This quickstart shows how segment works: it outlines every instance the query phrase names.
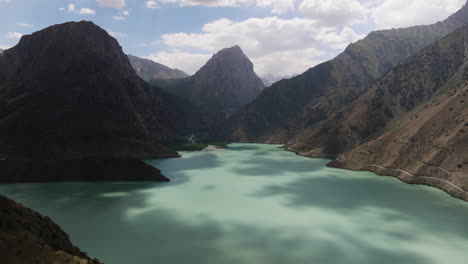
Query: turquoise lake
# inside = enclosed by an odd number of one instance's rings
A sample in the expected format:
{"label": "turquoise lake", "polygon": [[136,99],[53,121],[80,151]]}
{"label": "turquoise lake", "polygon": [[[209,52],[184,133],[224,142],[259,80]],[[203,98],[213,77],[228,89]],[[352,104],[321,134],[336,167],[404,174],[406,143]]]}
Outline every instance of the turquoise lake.
{"label": "turquoise lake", "polygon": [[462,202],[435,188],[405,184],[394,178],[380,176],[367,172],[354,172],[325,167],[329,160],[303,158],[272,145],[248,144],[231,144],[228,149],[208,152],[182,152],[182,158],[148,161],[171,179],[171,183],[78,183],[18,184],[0,185],[0,192],[50,217],[70,235],[72,242],[90,255],[107,264],[278,264],[429,264],[466,263],[468,259],[468,203]]}

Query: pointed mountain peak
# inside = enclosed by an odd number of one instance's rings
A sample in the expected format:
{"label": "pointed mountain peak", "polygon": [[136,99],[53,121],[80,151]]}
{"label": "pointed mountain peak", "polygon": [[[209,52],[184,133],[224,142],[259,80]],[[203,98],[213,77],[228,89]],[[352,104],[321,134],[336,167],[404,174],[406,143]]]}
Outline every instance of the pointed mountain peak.
{"label": "pointed mountain peak", "polygon": [[254,69],[253,64],[238,45],[228,48],[223,49],[214,54],[212,58],[197,72],[197,74],[206,71],[209,69],[211,75],[213,68],[217,68],[226,70],[230,71],[234,69],[244,69],[248,71],[253,71]]}
{"label": "pointed mountain peak", "polygon": [[232,47],[223,49],[216,53],[193,77],[193,83],[190,91],[185,93],[190,94],[189,98],[195,103],[201,105],[207,105],[224,111],[241,108],[252,101],[264,89],[264,84],[254,71],[254,65],[244,53],[238,45]]}
{"label": "pointed mountain peak", "polygon": [[220,50],[218,53],[231,52],[236,52],[244,54],[242,48],[241,50],[240,46],[236,45],[234,46]]}
{"label": "pointed mountain peak", "polygon": [[225,48],[217,52],[213,57],[228,56],[229,56],[248,59],[247,57],[241,48],[237,45],[227,48]]}

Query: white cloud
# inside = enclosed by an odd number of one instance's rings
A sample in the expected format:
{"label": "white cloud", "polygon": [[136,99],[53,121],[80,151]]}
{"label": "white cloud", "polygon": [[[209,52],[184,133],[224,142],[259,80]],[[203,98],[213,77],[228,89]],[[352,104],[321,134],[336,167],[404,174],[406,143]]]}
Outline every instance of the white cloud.
{"label": "white cloud", "polygon": [[[75,4],[70,3],[72,4],[69,4],[67,9],[68,9],[69,12],[73,12],[84,15],[95,15],[96,13],[93,9],[87,8],[82,8],[78,10],[75,5]],[[62,11],[65,9],[61,8],[58,10]]]}
{"label": "white cloud", "polygon": [[62,8],[59,8],[60,13],[61,12],[65,11],[65,8],[61,7]]}
{"label": "white cloud", "polygon": [[126,20],[126,18],[122,16],[113,16],[111,17],[115,20]]}
{"label": "white cloud", "polygon": [[33,25],[32,24],[24,23],[17,23],[18,26],[25,27],[33,27]]}
{"label": "white cloud", "polygon": [[[220,19],[204,25],[201,33],[178,33],[162,35],[160,42],[172,48],[183,49],[197,49],[210,53],[214,53],[223,48],[239,45],[250,59],[254,62],[256,70],[259,75],[274,73],[278,75],[288,75],[301,72],[321,61],[315,57],[324,55],[324,51],[319,50],[319,46],[341,49],[363,37],[347,27],[339,31],[333,28],[319,26],[315,20],[295,18],[288,20],[275,17],[267,17],[265,18],[252,18],[238,22],[234,22],[228,19]],[[177,67],[187,71],[192,72],[181,63]],[[289,55],[292,59],[286,64]]]}
{"label": "white cloud", "polygon": [[258,7],[267,8],[271,8],[271,12],[277,14],[281,14],[289,10],[293,10],[294,8],[295,0],[256,0],[256,4]]}
{"label": "white cloud", "polygon": [[125,10],[120,13],[125,16],[130,16],[130,10]]}
{"label": "white cloud", "polygon": [[379,29],[398,28],[424,24],[431,24],[444,19],[458,10],[466,3],[466,0],[410,0],[412,1],[404,0],[386,0],[378,4],[373,11],[373,17],[376,24]]}
{"label": "white cloud", "polygon": [[105,7],[109,7],[117,9],[123,9],[125,6],[125,0],[97,0],[97,1],[101,6]]}
{"label": "white cloud", "polygon": [[463,6],[466,0],[304,0],[157,0],[144,3],[148,7],[159,8],[159,4],[175,3],[181,6],[257,6],[270,9],[275,13],[282,13],[297,8],[302,16],[289,19],[284,19],[276,17],[252,18],[236,22],[225,18],[213,21],[204,25],[198,33],[182,32],[161,35],[156,44],[167,46],[169,51],[163,51],[150,55],[149,58],[175,68],[179,68],[189,73],[194,73],[214,53],[221,49],[235,45],[239,45],[254,64],[256,72],[261,75],[270,73],[274,75],[290,75],[300,73],[330,57],[336,55],[348,45],[364,37],[355,31],[354,25],[365,24],[359,29],[367,31],[377,28],[405,27],[420,24],[430,24],[446,18]]}
{"label": "white cloud", "polygon": [[338,26],[343,25],[363,23],[367,21],[367,14],[368,10],[357,0],[304,0],[299,6],[299,10],[304,17],[317,21],[319,24],[329,26]]}
{"label": "white cloud", "polygon": [[323,43],[326,43],[330,47],[339,50],[344,50],[349,44],[354,42],[367,36],[363,34],[358,34],[352,29],[348,27],[344,27],[341,31],[324,31],[317,34],[316,39]]}
{"label": "white cloud", "polygon": [[16,32],[8,32],[5,36],[6,38],[13,39],[20,39],[23,35],[22,33]]}
{"label": "white cloud", "polygon": [[109,35],[113,36],[114,37],[127,37],[128,35],[124,33],[119,32],[115,32],[110,29],[107,30],[107,31]]}
{"label": "white cloud", "polygon": [[97,13],[93,10],[88,8],[81,8],[78,12],[79,14],[86,15],[94,15]]}
{"label": "white cloud", "polygon": [[154,9],[159,8],[159,5],[154,1],[147,1],[146,3],[145,1],[145,5],[147,8]]}
{"label": "white cloud", "polygon": [[200,68],[210,59],[212,55],[208,54],[204,54],[184,52],[179,50],[173,50],[170,52],[166,52],[164,51],[152,54],[146,58],[162,64],[172,68],[177,68],[182,70],[190,74],[194,73]]}
{"label": "white cloud", "polygon": [[11,46],[5,45],[0,45],[0,49],[5,50],[11,48]]}
{"label": "white cloud", "polygon": [[[164,4],[172,3],[176,3],[182,6],[208,6],[212,7],[221,6],[242,6],[240,5],[249,6],[256,6],[264,8],[270,8],[273,14],[274,13],[280,14],[285,12],[290,9],[294,9],[294,4],[296,0],[160,0],[157,2]],[[155,2],[153,1],[147,1],[150,2]]]}
{"label": "white cloud", "polygon": [[255,66],[255,71],[260,75],[264,75],[270,73],[274,73],[280,76],[288,76],[301,73],[323,61],[316,59],[317,56],[325,55],[325,52],[314,48],[307,48],[309,49],[286,51],[281,51],[268,54],[268,55],[257,58],[253,58],[252,61]]}

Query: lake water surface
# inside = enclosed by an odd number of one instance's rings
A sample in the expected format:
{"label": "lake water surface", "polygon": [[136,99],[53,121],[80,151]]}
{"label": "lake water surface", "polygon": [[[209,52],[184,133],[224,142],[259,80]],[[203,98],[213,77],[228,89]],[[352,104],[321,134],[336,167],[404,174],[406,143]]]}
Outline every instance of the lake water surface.
{"label": "lake water surface", "polygon": [[326,167],[327,160],[303,158],[272,145],[244,144],[232,144],[228,150],[208,152],[183,152],[180,159],[153,160],[148,162],[161,169],[172,181],[168,183],[68,183],[0,185],[0,192],[50,217],[66,231],[77,246],[107,264],[280,264],[425,264],[468,263],[468,204],[454,198],[435,188],[407,185],[393,178],[377,176],[373,173],[345,171]]}

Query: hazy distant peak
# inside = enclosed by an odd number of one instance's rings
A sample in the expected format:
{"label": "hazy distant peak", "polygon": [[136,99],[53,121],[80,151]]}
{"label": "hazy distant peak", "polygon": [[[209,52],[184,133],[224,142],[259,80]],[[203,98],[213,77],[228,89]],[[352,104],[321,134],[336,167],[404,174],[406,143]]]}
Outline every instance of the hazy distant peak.
{"label": "hazy distant peak", "polygon": [[186,73],[177,69],[173,69],[164,65],[151,60],[137,57],[132,55],[128,55],[128,57],[132,66],[139,76],[147,82],[156,79],[175,79],[189,77]]}

